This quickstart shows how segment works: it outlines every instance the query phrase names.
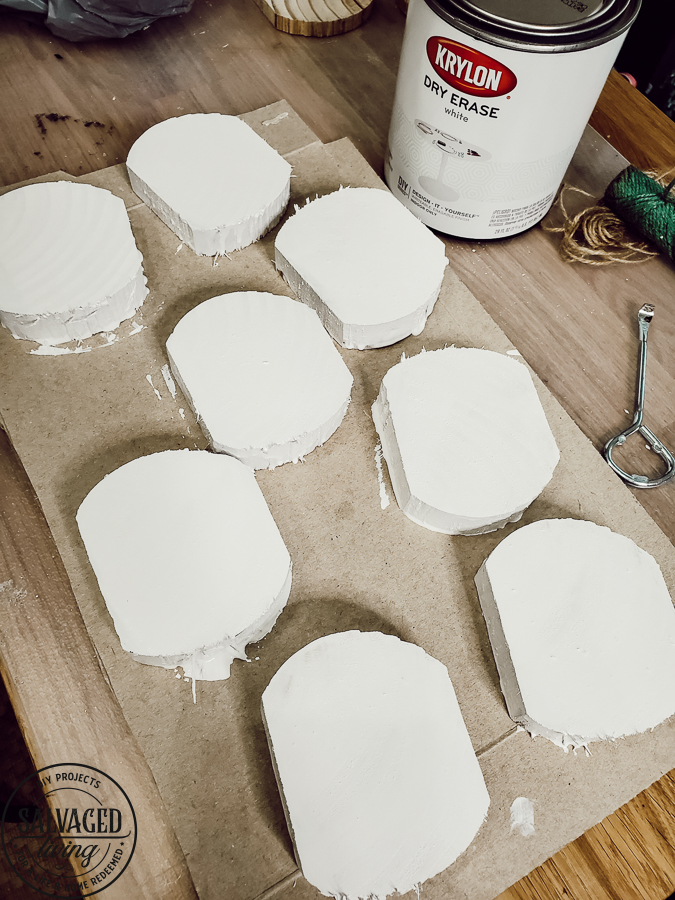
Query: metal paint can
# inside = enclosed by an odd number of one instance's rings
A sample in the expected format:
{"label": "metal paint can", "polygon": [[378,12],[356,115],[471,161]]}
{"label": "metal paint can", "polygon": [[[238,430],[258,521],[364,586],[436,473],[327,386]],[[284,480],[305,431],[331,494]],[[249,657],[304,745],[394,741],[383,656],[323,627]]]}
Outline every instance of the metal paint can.
{"label": "metal paint can", "polygon": [[428,226],[452,236],[483,239],[509,236],[530,228],[547,214],[626,33],[639,11],[639,0],[410,0],[401,56],[384,177],[395,196]]}

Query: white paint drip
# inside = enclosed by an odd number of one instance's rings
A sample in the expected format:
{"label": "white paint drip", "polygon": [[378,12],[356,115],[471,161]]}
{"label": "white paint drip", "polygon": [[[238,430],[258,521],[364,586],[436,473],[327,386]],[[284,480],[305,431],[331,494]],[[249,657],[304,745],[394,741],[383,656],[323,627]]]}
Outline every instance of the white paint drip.
{"label": "white paint drip", "polygon": [[161,372],[168,389],[173,399],[175,399],[176,395],[176,386],[173,378],[171,374],[170,369],[168,364],[164,364],[161,368]]}
{"label": "white paint drip", "polygon": [[33,349],[29,352],[34,355],[45,355],[52,356],[90,352],[92,348],[90,347],[81,347],[79,346],[73,349],[68,349],[64,347],[42,344],[37,348]]}
{"label": "white paint drip", "polygon": [[375,463],[377,471],[381,509],[386,509],[390,503],[390,499],[387,492],[383,477],[382,461],[383,455],[382,447],[380,443],[378,443],[375,448]]}
{"label": "white paint drip", "polygon": [[158,399],[161,400],[161,396],[159,392],[155,387],[153,382],[152,377],[149,373],[147,376],[146,374],[146,379],[150,385],[153,389]]}
{"label": "white paint drip", "polygon": [[131,331],[130,329],[129,336],[135,335],[140,332],[145,326],[142,325],[133,320],[131,324],[132,326]]}
{"label": "white paint drip", "polygon": [[179,408],[179,413],[182,419],[185,419],[185,415],[184,408]]}
{"label": "white paint drip", "polygon": [[38,355],[53,355],[51,356],[70,354],[68,353],[77,352],[77,350],[70,350],[65,348],[46,345],[40,345],[39,347],[31,350],[31,354]]}
{"label": "white paint drip", "polygon": [[535,833],[534,820],[534,806],[532,801],[524,797],[518,797],[514,801],[510,809],[511,819],[510,832],[516,831],[524,837],[528,837]]}
{"label": "white paint drip", "polygon": [[262,125],[267,127],[268,126],[277,124],[284,119],[288,117],[288,112],[284,112],[271,119],[263,121]]}
{"label": "white paint drip", "polygon": [[[91,352],[94,347],[84,347],[80,344],[74,348],[69,348],[62,346],[47,344],[40,344],[40,346],[30,351],[31,354],[36,355],[56,356]],[[118,341],[119,337],[116,332],[111,331],[106,332],[101,332],[101,336],[105,339],[105,343],[98,346],[108,346]],[[142,326],[137,326],[137,330],[141,330]],[[136,333],[132,330],[131,334]]]}
{"label": "white paint drip", "polygon": [[506,351],[506,355],[513,356],[517,356],[517,357],[521,356],[521,355],[518,350],[514,349],[513,349]]}

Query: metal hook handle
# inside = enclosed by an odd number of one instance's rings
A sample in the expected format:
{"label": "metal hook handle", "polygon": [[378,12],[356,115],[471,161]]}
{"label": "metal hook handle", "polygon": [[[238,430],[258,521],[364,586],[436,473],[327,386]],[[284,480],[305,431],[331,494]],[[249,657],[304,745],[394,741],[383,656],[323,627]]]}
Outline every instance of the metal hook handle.
{"label": "metal hook handle", "polygon": [[[632,486],[638,488],[648,488],[660,486],[675,477],[675,458],[665,446],[660,442],[649,428],[642,424],[643,420],[646,377],[647,347],[647,334],[655,310],[653,305],[645,304],[638,312],[638,323],[640,344],[638,374],[635,411],[632,424],[626,429],[607,442],[603,451],[606,460],[615,473]],[[624,444],[628,437],[636,433],[641,434],[648,442],[652,450],[659,454],[666,464],[666,472],[658,478],[650,479],[646,476],[627,473],[613,461],[612,452],[615,447]]]}

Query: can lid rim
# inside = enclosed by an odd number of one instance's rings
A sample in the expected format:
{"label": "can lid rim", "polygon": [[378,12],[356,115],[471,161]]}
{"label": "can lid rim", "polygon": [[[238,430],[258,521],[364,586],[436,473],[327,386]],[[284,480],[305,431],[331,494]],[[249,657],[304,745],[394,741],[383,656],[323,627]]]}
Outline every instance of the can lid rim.
{"label": "can lid rim", "polygon": [[[554,23],[524,21],[504,16],[505,4],[499,0],[424,0],[427,4],[444,20],[466,33],[495,45],[534,52],[567,52],[584,49],[604,43],[624,33],[631,25],[638,13],[641,0],[599,0],[589,14],[566,22]],[[589,4],[579,3],[588,8]]]}

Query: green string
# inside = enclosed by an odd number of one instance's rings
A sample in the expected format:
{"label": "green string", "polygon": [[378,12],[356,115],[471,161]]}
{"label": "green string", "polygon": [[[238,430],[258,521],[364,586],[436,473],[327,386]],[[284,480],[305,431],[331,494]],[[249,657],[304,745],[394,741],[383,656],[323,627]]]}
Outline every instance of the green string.
{"label": "green string", "polygon": [[604,197],[605,203],[625,222],[638,231],[675,261],[675,199],[669,194],[675,182],[675,178],[666,188],[637,168],[630,166],[617,176],[608,187]]}

